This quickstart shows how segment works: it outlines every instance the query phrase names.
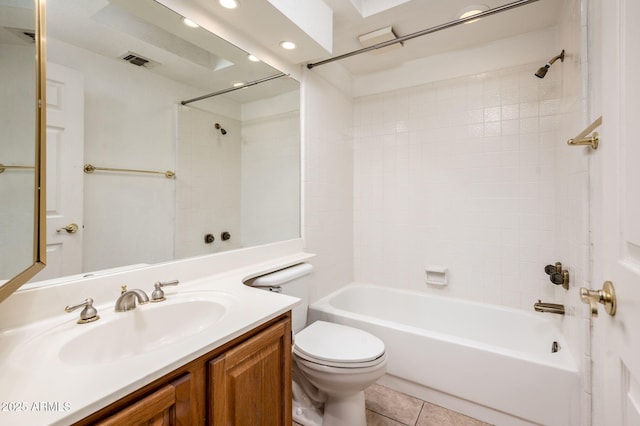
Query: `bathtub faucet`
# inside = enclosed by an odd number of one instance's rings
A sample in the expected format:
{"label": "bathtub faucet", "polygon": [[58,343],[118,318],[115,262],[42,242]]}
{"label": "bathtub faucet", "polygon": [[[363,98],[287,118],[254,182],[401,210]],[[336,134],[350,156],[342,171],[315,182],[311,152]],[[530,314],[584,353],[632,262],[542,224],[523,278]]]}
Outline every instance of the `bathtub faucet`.
{"label": "bathtub faucet", "polygon": [[565,309],[564,305],[560,304],[549,303],[545,303],[538,300],[538,302],[534,304],[534,310],[538,312],[546,312],[558,314],[563,315],[565,314]]}

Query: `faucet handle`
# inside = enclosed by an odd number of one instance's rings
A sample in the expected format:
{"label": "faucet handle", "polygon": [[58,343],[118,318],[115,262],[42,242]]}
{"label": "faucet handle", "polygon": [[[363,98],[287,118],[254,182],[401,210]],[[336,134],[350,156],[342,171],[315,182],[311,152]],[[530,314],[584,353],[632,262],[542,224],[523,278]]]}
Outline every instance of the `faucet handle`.
{"label": "faucet handle", "polygon": [[564,270],[560,273],[554,273],[550,275],[550,280],[553,284],[558,285],[562,285],[563,288],[568,289],[569,287],[569,281],[570,279],[568,270]]}
{"label": "faucet handle", "polygon": [[80,317],[77,322],[79,324],[83,324],[95,321],[99,319],[99,316],[97,315],[97,311],[93,306],[93,299],[88,298],[83,302],[73,306],[65,306],[65,312],[69,313],[81,307],[85,308],[80,312]]}
{"label": "faucet handle", "polygon": [[551,275],[555,273],[561,273],[562,269],[562,265],[560,262],[556,262],[555,265],[546,265],[544,269],[544,270],[547,275]]}
{"label": "faucet handle", "polygon": [[165,294],[161,287],[170,286],[174,286],[179,284],[179,280],[171,280],[173,281],[161,282],[154,283],[155,289],[152,293],[151,302],[158,302],[166,300]]}
{"label": "faucet handle", "polygon": [[561,262],[557,262],[553,265],[550,264],[545,266],[544,271],[549,277],[551,282],[556,285],[562,285],[563,288],[567,290],[569,289],[569,279],[570,279],[568,270],[564,270]]}

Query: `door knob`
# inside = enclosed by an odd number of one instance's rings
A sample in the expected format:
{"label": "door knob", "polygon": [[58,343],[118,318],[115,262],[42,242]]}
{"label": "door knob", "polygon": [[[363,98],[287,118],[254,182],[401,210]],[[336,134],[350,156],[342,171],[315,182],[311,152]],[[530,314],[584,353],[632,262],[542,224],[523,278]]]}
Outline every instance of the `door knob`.
{"label": "door knob", "polygon": [[598,310],[597,303],[603,304],[606,312],[612,316],[615,315],[617,306],[615,293],[613,285],[610,281],[606,281],[603,285],[603,290],[592,290],[585,288],[580,288],[580,295],[581,301],[590,305],[591,315],[593,317],[598,317]]}
{"label": "door knob", "polygon": [[78,231],[79,227],[77,224],[73,223],[70,224],[62,228],[56,229],[56,232],[59,233],[64,230],[68,233],[75,233]]}

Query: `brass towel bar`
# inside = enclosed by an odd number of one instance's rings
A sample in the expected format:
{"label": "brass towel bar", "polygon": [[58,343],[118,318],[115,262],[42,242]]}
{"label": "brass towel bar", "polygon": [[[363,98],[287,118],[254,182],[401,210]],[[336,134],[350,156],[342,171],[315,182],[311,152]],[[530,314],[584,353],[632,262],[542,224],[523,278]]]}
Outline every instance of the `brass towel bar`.
{"label": "brass towel bar", "polygon": [[90,164],[84,164],[84,172],[88,174],[92,173],[97,170],[98,171],[126,172],[139,173],[164,175],[167,178],[173,178],[177,175],[172,171],[164,171],[166,172],[158,171],[154,171],[135,169],[112,168],[104,167],[97,167]]}
{"label": "brass towel bar", "polygon": [[599,140],[599,135],[596,131],[590,136],[586,136],[602,124],[602,116],[600,116],[590,125],[574,138],[567,141],[567,144],[573,146],[579,146],[586,145],[590,146],[594,150],[598,148]]}
{"label": "brass towel bar", "polygon": [[14,165],[4,165],[0,163],[0,173],[3,173],[5,170],[10,169],[34,169],[34,166],[30,166]]}

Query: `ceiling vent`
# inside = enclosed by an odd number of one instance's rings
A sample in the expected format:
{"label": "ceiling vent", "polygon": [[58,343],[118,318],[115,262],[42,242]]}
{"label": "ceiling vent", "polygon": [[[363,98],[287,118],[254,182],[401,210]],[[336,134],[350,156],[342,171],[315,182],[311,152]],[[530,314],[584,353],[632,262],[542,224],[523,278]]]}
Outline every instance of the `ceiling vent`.
{"label": "ceiling vent", "polygon": [[[358,36],[360,42],[363,47],[368,47],[380,43],[391,40],[397,39],[397,37],[393,30],[392,26],[389,26]],[[368,53],[381,53],[386,52],[390,50],[394,50],[402,47],[404,43],[400,42],[385,47],[373,50]]]}
{"label": "ceiling vent", "polygon": [[149,68],[149,69],[159,65],[159,62],[150,59],[142,56],[136,53],[130,51],[125,54],[118,57],[119,58],[136,66],[140,67]]}
{"label": "ceiling vent", "polygon": [[21,40],[27,43],[31,44],[35,43],[35,33],[33,30],[27,29],[4,27],[7,30],[16,36]]}

